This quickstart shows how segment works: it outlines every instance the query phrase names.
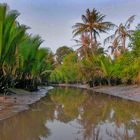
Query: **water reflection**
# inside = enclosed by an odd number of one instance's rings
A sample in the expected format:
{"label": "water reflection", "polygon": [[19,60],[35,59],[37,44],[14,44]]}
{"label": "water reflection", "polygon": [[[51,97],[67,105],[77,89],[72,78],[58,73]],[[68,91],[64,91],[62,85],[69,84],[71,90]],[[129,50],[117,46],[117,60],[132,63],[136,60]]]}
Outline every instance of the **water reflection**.
{"label": "water reflection", "polygon": [[138,103],[130,102],[106,96],[102,94],[94,94],[90,91],[82,90],[78,89],[60,88],[56,88],[49,92],[48,96],[41,101],[31,107],[31,109],[25,112],[19,114],[11,118],[4,121],[0,122],[0,140],[139,140],[140,136],[140,104]]}

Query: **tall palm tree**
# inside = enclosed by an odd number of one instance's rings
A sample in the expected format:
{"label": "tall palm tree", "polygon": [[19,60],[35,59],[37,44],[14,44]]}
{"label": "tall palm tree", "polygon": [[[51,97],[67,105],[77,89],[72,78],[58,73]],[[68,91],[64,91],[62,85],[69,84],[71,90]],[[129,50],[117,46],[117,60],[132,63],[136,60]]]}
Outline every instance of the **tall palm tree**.
{"label": "tall palm tree", "polygon": [[[105,44],[111,41],[112,40],[114,40],[113,43],[115,42],[114,41],[116,42],[121,44],[119,45],[118,44],[118,48],[120,45],[122,46],[122,52],[125,52],[127,50],[126,45],[126,40],[127,38],[130,39],[133,32],[134,31],[130,29],[130,27],[133,22],[135,18],[135,15],[134,15],[130,17],[129,17],[125,24],[121,23],[119,26],[115,26],[118,28],[116,29],[114,34],[106,38],[104,41]],[[114,50],[115,52],[115,49]]]}
{"label": "tall palm tree", "polygon": [[99,36],[99,33],[105,33],[113,27],[115,27],[113,26],[115,25],[110,22],[104,22],[105,15],[103,15],[95,9],[94,8],[91,12],[88,8],[86,11],[86,15],[82,15],[82,21],[84,22],[80,23],[76,23],[73,27],[74,31],[73,29],[74,37],[80,34],[87,33],[91,34],[90,35],[90,44],[92,48],[94,42],[97,42],[97,36]]}
{"label": "tall palm tree", "polygon": [[77,53],[79,53],[81,58],[85,58],[86,56],[86,58],[93,54],[94,51],[94,54],[106,54],[106,51],[103,50],[105,49],[101,47],[101,43],[99,42],[93,42],[93,44],[91,48],[89,47],[90,45],[90,35],[86,33],[83,33],[80,38],[79,40],[75,39],[73,40],[77,43],[76,46],[81,46],[77,49]]}
{"label": "tall palm tree", "polygon": [[84,57],[88,57],[88,53],[90,44],[90,36],[86,33],[82,33],[82,34],[79,40],[75,39],[73,40],[78,44],[75,46],[80,46],[77,50],[78,53],[80,53],[80,57],[83,58]]}

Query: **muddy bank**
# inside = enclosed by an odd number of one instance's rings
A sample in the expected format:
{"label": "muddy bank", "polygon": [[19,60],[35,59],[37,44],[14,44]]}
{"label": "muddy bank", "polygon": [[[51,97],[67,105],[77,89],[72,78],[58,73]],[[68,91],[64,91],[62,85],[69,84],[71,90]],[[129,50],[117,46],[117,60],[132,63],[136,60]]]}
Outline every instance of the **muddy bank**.
{"label": "muddy bank", "polygon": [[121,85],[123,86],[112,86],[108,87],[110,86],[106,87],[108,86],[100,87],[91,88],[87,85],[73,84],[58,84],[60,85],[56,85],[54,86],[69,87],[81,88],[84,89],[93,90],[93,92],[97,92],[102,93],[113,96],[129,100],[133,101],[140,102],[140,86],[136,85],[125,86]]}
{"label": "muddy bank", "polygon": [[0,98],[0,120],[2,120],[10,117],[18,113],[19,112],[29,109],[29,105],[30,105],[38,101],[42,98],[45,97],[49,89],[53,88],[51,87],[40,87],[38,91],[34,92],[30,92],[20,89],[10,89],[11,92],[15,93],[15,94],[4,96],[1,95]]}

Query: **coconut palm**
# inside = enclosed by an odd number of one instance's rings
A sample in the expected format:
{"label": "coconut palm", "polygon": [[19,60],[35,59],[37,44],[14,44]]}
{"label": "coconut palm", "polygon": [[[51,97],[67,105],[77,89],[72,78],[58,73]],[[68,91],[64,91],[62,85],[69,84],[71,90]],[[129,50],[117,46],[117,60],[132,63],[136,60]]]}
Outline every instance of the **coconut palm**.
{"label": "coconut palm", "polygon": [[73,40],[78,44],[75,46],[80,46],[77,50],[78,53],[80,53],[80,57],[83,58],[84,57],[88,57],[89,48],[90,44],[90,37],[87,33],[83,33],[80,38],[79,40],[75,39]]}
{"label": "coconut palm", "polygon": [[73,27],[74,31],[73,29],[74,37],[80,34],[87,33],[91,34],[90,35],[90,44],[92,48],[94,42],[97,42],[97,36],[99,36],[99,33],[105,33],[113,27],[115,27],[113,26],[115,25],[110,22],[104,22],[105,15],[103,15],[95,9],[94,8],[91,12],[88,8],[86,11],[86,15],[82,15],[82,21],[84,22],[80,23],[76,23]]}
{"label": "coconut palm", "polygon": [[115,39],[110,43],[113,44],[109,46],[108,49],[111,49],[111,55],[113,55],[115,59],[116,58],[119,57],[123,52],[121,43],[119,41],[117,38],[113,38]]}
{"label": "coconut palm", "polygon": [[80,38],[79,40],[75,39],[73,40],[78,44],[75,46],[80,46],[77,50],[77,51],[80,55],[81,58],[87,57],[86,58],[91,55],[92,55],[94,51],[94,54],[104,54],[105,53],[104,48],[101,47],[101,43],[99,42],[93,42],[92,48],[88,47],[90,46],[90,37],[87,33],[83,33]]}
{"label": "coconut palm", "polygon": [[[119,26],[115,26],[118,28],[116,29],[114,34],[106,38],[104,41],[105,44],[111,41],[111,40],[115,40],[112,42],[115,43],[115,47],[113,43],[114,52],[118,47],[122,46],[121,50],[123,51],[121,52],[125,52],[127,50],[126,45],[126,40],[127,38],[130,39],[133,32],[134,31],[130,29],[130,27],[133,22],[135,18],[135,15],[134,15],[130,17],[129,17],[125,24],[121,23]],[[120,44],[119,46],[118,44],[116,48],[116,43]]]}

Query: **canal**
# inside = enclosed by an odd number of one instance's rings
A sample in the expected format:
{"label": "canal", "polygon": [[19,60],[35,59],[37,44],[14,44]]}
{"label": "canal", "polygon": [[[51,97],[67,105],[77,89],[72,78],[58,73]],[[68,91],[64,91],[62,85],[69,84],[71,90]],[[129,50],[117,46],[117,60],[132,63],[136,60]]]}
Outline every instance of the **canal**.
{"label": "canal", "polygon": [[26,111],[20,113],[6,120],[0,121],[0,140],[140,140],[140,103],[132,102],[108,96],[103,94],[97,93],[93,93],[93,91],[71,88],[55,88],[50,90],[47,96],[35,104],[31,105],[30,109]]}

